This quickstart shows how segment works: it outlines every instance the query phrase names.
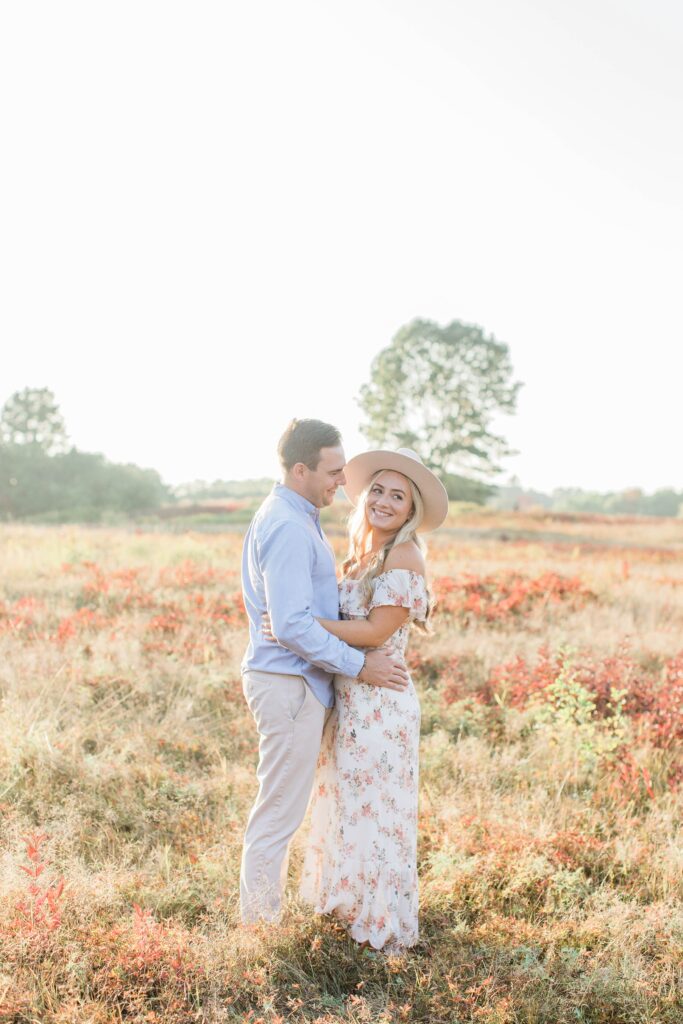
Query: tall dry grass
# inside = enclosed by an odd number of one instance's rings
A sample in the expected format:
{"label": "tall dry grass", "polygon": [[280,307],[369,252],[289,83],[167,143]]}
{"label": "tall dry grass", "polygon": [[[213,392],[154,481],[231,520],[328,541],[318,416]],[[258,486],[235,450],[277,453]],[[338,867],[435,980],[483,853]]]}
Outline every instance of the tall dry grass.
{"label": "tall dry grass", "polygon": [[[329,920],[317,918],[291,900],[281,927],[246,932],[238,927],[237,882],[242,832],[255,788],[256,737],[242,698],[238,667],[246,636],[238,598],[240,536],[4,526],[0,532],[2,587],[0,594],[0,1020],[20,1022],[206,1021],[539,1022],[678,1022],[683,1019],[683,850],[681,843],[683,705],[683,523],[483,516],[459,522],[477,535],[445,532],[431,543],[430,564],[440,604],[433,638],[415,638],[409,656],[423,708],[420,815],[421,943],[402,959],[360,950]],[[304,835],[294,842],[291,869],[294,892]]]}

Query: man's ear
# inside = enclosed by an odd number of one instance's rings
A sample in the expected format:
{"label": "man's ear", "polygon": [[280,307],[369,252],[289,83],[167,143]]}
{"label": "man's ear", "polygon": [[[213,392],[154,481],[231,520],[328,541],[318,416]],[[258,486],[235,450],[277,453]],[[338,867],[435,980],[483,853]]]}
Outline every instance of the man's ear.
{"label": "man's ear", "polygon": [[305,464],[301,462],[298,462],[293,465],[290,471],[292,475],[296,480],[301,481],[305,478],[305,474],[307,468]]}

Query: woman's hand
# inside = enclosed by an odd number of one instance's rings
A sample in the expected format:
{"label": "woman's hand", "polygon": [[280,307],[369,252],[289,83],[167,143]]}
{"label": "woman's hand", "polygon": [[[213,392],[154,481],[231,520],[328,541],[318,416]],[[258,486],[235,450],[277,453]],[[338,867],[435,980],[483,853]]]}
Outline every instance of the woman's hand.
{"label": "woman's hand", "polygon": [[262,615],[262,625],[261,630],[265,640],[275,643],[278,642],[273,633],[272,632],[272,627],[269,613],[265,612]]}

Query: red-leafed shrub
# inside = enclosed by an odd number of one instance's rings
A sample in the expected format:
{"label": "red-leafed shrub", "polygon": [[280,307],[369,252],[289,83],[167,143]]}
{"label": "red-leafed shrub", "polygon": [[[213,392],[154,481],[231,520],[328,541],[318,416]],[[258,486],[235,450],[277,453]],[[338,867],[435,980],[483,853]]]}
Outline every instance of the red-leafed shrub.
{"label": "red-leafed shrub", "polygon": [[101,630],[112,625],[112,620],[106,616],[87,607],[82,607],[73,614],[60,619],[56,632],[52,637],[57,643],[62,644],[84,632]]}
{"label": "red-leafed shrub", "polygon": [[34,832],[22,838],[25,846],[25,854],[29,863],[19,867],[28,876],[26,893],[15,902],[14,910],[15,916],[9,927],[10,931],[35,935],[42,935],[56,930],[61,925],[61,900],[65,884],[63,877],[52,881],[46,881],[40,878],[48,866],[40,847],[50,838],[44,833]]}
{"label": "red-leafed shrub", "polygon": [[44,608],[43,603],[35,598],[28,596],[19,599],[9,604],[0,601],[0,633],[7,632],[19,635],[27,635],[33,632],[36,626],[36,614]]}
{"label": "red-leafed shrub", "polygon": [[455,577],[436,577],[432,584],[436,610],[441,614],[453,615],[464,626],[479,621],[491,624],[503,624],[524,618],[537,608],[560,604],[574,608],[582,607],[587,601],[594,600],[596,596],[578,577],[565,577],[553,572],[548,572],[534,578],[511,572],[480,576],[465,573]]}
{"label": "red-leafed shrub", "polygon": [[[623,713],[631,718],[654,746],[665,750],[683,740],[683,652],[667,661],[661,669],[655,664],[646,669],[628,652],[622,651],[616,654],[598,659],[587,653],[575,654],[571,662],[571,676],[594,697],[596,716],[610,717],[620,699]],[[493,668],[489,677],[490,690],[511,707],[525,708],[531,701],[542,700],[548,687],[556,682],[566,664],[566,654],[560,651],[552,654],[543,646],[535,662],[530,663],[521,656]],[[448,700],[448,688],[451,684],[447,677],[444,699]],[[488,700],[489,696],[485,689],[481,691],[481,700]]]}

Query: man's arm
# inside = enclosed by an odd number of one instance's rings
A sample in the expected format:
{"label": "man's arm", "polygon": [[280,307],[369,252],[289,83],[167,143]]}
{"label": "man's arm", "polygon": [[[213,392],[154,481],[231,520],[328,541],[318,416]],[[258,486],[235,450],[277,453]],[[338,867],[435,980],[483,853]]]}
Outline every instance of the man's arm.
{"label": "man's arm", "polygon": [[272,630],[279,643],[309,662],[331,672],[357,677],[362,668],[364,660],[363,654],[332,635],[317,622],[312,613],[313,590],[312,573],[314,552],[304,526],[292,521],[283,521],[272,527],[260,546],[259,559],[265,585],[266,603],[272,626]]}

